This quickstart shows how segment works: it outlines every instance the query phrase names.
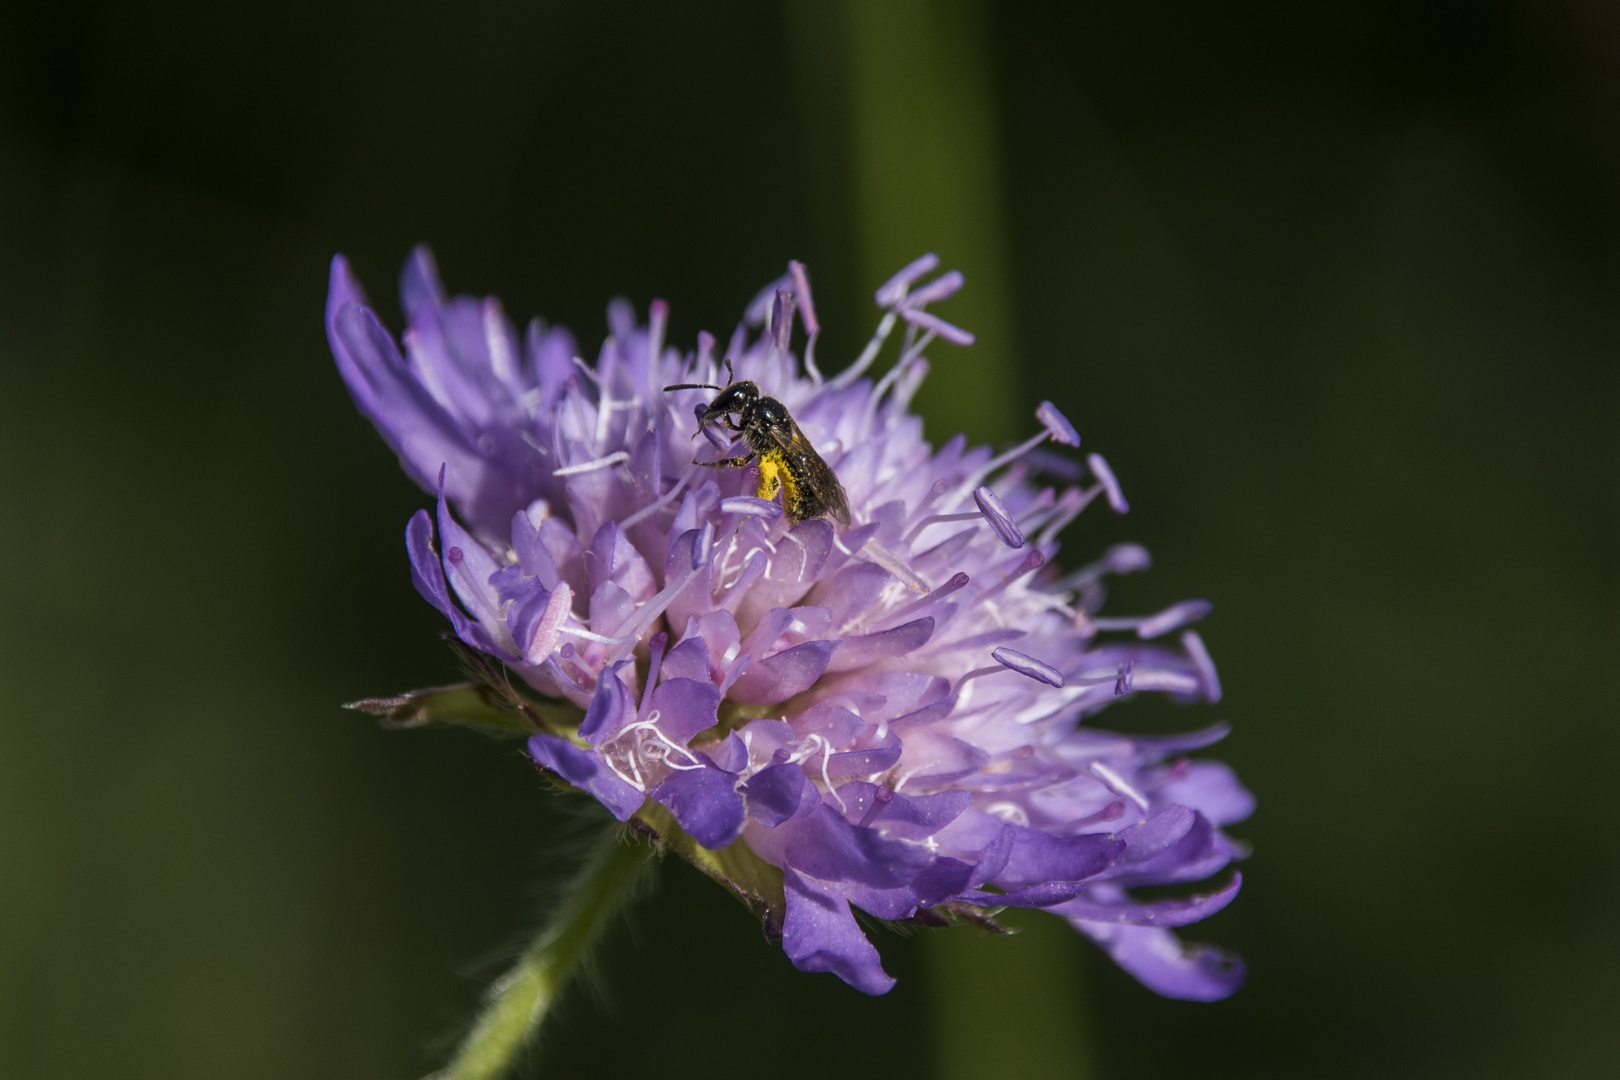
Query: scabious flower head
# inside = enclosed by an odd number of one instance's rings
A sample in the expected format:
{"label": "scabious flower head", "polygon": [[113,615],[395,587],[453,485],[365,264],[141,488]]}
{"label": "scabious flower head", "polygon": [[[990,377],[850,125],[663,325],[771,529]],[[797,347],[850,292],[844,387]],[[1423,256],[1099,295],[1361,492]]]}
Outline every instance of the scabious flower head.
{"label": "scabious flower head", "polygon": [[[1224,725],[1176,738],[1109,734],[1086,722],[1103,708],[1144,691],[1217,702],[1220,682],[1193,623],[1210,605],[1189,600],[1147,617],[1103,617],[1106,578],[1147,568],[1144,549],[1122,544],[1066,575],[1053,565],[1058,533],[1098,497],[1121,513],[1128,507],[1112,470],[1096,453],[1083,465],[1039,444],[1080,445],[1074,426],[1048,401],[1037,410],[1040,433],[1001,455],[957,437],[932,450],[908,404],[928,369],[923,353],[935,340],[967,345],[973,336],[925,310],[963,284],[926,255],[877,290],[883,317],[872,343],[844,373],[824,379],[812,360],[818,327],[805,270],[798,263],[757,297],[722,353],[707,333],[686,353],[665,343],[666,306],[655,301],[644,325],[618,301],[595,364],[582,360],[569,333],[534,321],[520,337],[495,301],[446,296],[426,249],[415,251],[401,278],[407,328],[399,345],[370,309],[341,256],[333,264],[326,322],[333,354],[355,401],[438,505],[411,518],[405,534],[415,585],[467,646],[501,662],[539,696],[573,703],[577,725],[546,721],[527,743],[537,765],[680,851],[754,907],[799,969],[832,972],[869,994],[893,985],[850,910],[941,926],[1013,905],[1059,913],[1150,988],[1170,996],[1213,1001],[1241,985],[1242,962],[1209,946],[1184,946],[1171,931],[1222,909],[1238,892],[1239,874],[1200,896],[1146,900],[1131,889],[1210,879],[1242,852],[1220,829],[1248,815],[1254,802],[1225,765],[1183,756],[1223,737]],[[853,524],[842,532],[824,516],[794,522],[779,502],[757,498],[753,470],[699,466],[731,453],[724,434],[697,424],[711,390],[664,391],[669,383],[724,383],[724,359],[788,409],[846,489]],[[898,361],[875,383],[865,374],[896,327],[904,330]],[[791,349],[796,311],[809,333],[801,358]]]}

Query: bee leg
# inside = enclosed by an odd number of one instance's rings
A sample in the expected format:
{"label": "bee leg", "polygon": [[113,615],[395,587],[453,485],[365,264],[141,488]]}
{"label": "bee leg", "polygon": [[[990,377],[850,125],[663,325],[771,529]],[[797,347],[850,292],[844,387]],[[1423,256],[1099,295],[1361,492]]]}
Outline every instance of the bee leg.
{"label": "bee leg", "polygon": [[729,467],[745,467],[751,463],[755,455],[751,453],[745,457],[734,457],[721,459],[711,462],[706,462],[694,460],[692,464],[718,468]]}

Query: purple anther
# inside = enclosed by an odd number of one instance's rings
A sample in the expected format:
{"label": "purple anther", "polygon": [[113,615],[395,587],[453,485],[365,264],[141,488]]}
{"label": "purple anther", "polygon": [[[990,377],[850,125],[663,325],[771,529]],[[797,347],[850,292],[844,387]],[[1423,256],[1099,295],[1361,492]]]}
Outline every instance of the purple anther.
{"label": "purple anther", "polygon": [[1109,548],[1104,554],[1102,561],[1108,572],[1116,574],[1125,574],[1147,570],[1151,564],[1151,558],[1147,550],[1139,544],[1131,543],[1122,543]]}
{"label": "purple anther", "polygon": [[696,356],[699,363],[707,365],[713,362],[713,349],[716,343],[714,336],[707,331],[699,331],[697,335],[698,346]]}
{"label": "purple anther", "polygon": [[888,308],[904,297],[912,282],[936,268],[940,262],[938,256],[931,252],[918,258],[903,268],[881,286],[874,294],[874,300],[878,307]]}
{"label": "purple anther", "polygon": [[1115,696],[1122,696],[1132,690],[1134,678],[1134,660],[1129,659],[1120,665],[1114,689]]}
{"label": "purple anther", "polygon": [[1025,543],[1025,537],[994,492],[986,486],[980,486],[974,490],[973,496],[980,512],[1002,542],[1010,548],[1021,548]]}
{"label": "purple anther", "polygon": [[776,502],[750,496],[735,496],[725,498],[720,501],[719,506],[722,512],[739,514],[770,519],[779,518],[782,514],[782,506]]}
{"label": "purple anther", "polygon": [[559,582],[550,595],[540,617],[535,624],[524,647],[524,660],[531,665],[540,665],[548,658],[558,645],[562,628],[570,616],[573,599],[572,588],[565,582]]}
{"label": "purple anther", "polygon": [[1087,458],[1088,465],[1102,486],[1110,505],[1115,512],[1122,514],[1129,512],[1129,505],[1122,492],[1117,480],[1105,459],[1100,454],[1090,453]]}
{"label": "purple anther", "polygon": [[771,314],[771,327],[778,352],[786,354],[791,338],[794,313],[796,305],[796,296],[789,288],[777,288]]}
{"label": "purple anther", "polygon": [[1150,617],[1143,620],[1138,627],[1137,632],[1142,639],[1151,639],[1200,620],[1212,610],[1212,603],[1202,599],[1192,599],[1179,602]]}
{"label": "purple anther", "polygon": [[1002,665],[1028,677],[1056,687],[1063,687],[1064,678],[1061,672],[1047,664],[1030,656],[1001,646],[991,651],[992,658]]}
{"label": "purple anther", "polygon": [[790,261],[789,268],[807,334],[819,333],[819,325],[816,315],[806,268],[800,261]]}
{"label": "purple anther", "polygon": [[464,558],[464,554],[460,547],[454,546],[450,546],[446,552],[446,556],[451,563],[458,564],[462,562]]}
{"label": "purple anther", "polygon": [[902,302],[906,308],[920,308],[928,304],[946,299],[961,289],[964,283],[963,275],[958,271],[952,270],[905,296]]}
{"label": "purple anther", "polygon": [[1051,401],[1042,401],[1036,411],[1036,416],[1053,440],[1061,444],[1076,447],[1081,446],[1081,439],[1073,425]]}
{"label": "purple anther", "polygon": [[900,310],[901,317],[910,323],[930,332],[951,343],[964,346],[974,344],[976,338],[972,333],[922,310],[907,308]]}

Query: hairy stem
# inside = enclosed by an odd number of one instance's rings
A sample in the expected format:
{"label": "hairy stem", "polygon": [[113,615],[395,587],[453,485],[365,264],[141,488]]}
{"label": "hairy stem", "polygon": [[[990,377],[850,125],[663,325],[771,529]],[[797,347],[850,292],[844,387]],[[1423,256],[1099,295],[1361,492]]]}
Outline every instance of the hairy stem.
{"label": "hairy stem", "polygon": [[505,1074],[536,1035],[549,1009],[616,916],[634,896],[652,862],[653,846],[638,842],[615,828],[608,831],[592,852],[561,905],[514,967],[491,986],[482,1012],[447,1067],[431,1080],[492,1080]]}

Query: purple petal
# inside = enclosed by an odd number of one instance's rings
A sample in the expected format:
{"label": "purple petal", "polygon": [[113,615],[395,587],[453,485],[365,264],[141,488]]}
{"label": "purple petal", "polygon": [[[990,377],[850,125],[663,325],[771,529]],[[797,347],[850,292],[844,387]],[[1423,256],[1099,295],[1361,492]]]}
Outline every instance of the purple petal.
{"label": "purple petal", "polygon": [[926,331],[932,332],[942,339],[951,343],[963,346],[975,344],[976,339],[974,334],[927,312],[906,307],[899,312],[906,321]]}
{"label": "purple petal", "polygon": [[721,699],[720,691],[709,682],[677,677],[667,678],[653,690],[651,700],[652,708],[659,713],[658,726],[660,731],[674,742],[684,745],[695,735],[718,724],[717,712]]}
{"label": "purple petal", "polygon": [[903,749],[897,738],[893,746],[830,754],[827,760],[827,775],[834,782],[854,776],[867,776],[886,771],[898,762]]}
{"label": "purple petal", "polygon": [[603,765],[595,754],[577,747],[563,738],[544,734],[531,737],[528,746],[531,757],[539,764],[555,773],[568,783],[593,795],[621,821],[628,820],[645,801],[644,795]]}
{"label": "purple petal", "polygon": [[1000,886],[1013,887],[1055,881],[1078,881],[1093,877],[1109,866],[1126,848],[1126,844],[1105,834],[1088,834],[1070,837],[1056,837],[1030,828],[1011,826],[1015,830],[1012,850],[1006,865],[993,881]]}
{"label": "purple petal", "polygon": [[603,671],[598,681],[585,715],[579,725],[578,734],[592,745],[597,746],[618,734],[621,729],[634,720],[634,704],[629,690],[617,674],[628,665],[630,661],[622,661]]}
{"label": "purple petal", "polygon": [[1000,500],[990,488],[981,486],[975,489],[973,496],[980,512],[1001,541],[1007,546],[1015,549],[1023,547],[1025,543],[1025,537]]}
{"label": "purple petal", "polygon": [[1051,401],[1042,401],[1036,411],[1036,416],[1048,433],[1052,440],[1061,444],[1076,447],[1081,446],[1081,439],[1073,425]]}
{"label": "purple petal", "polygon": [[716,767],[728,772],[740,773],[747,767],[749,758],[747,746],[734,730],[727,734],[726,738],[718,743],[709,745],[702,752]]}
{"label": "purple petal", "polygon": [[746,800],[748,816],[768,828],[773,828],[796,815],[800,809],[805,787],[809,784],[800,765],[784,763],[760,770],[741,787]]}
{"label": "purple petal", "polygon": [[845,638],[830,669],[836,671],[845,671],[864,666],[881,657],[906,655],[926,645],[934,633],[935,619],[929,616],[877,633]]}
{"label": "purple petal", "polygon": [[1028,677],[1055,687],[1063,687],[1064,678],[1061,672],[1040,660],[1008,648],[1002,647],[992,650],[992,658],[1001,664]]}
{"label": "purple petal", "polygon": [[420,244],[413,248],[402,270],[399,283],[402,311],[407,322],[413,321],[416,311],[423,306],[435,307],[445,303],[446,297],[431,249],[425,244]]}
{"label": "purple petal", "polygon": [[1157,927],[1118,925],[1071,918],[1076,927],[1103,947],[1117,963],[1151,990],[1170,998],[1201,1001],[1217,1001],[1228,997],[1241,987],[1246,977],[1246,968],[1240,958],[1208,945],[1183,943],[1169,930]]}
{"label": "purple petal", "polygon": [[932,859],[924,848],[884,837],[874,829],[854,827],[838,810],[823,801],[812,813],[781,824],[775,829],[749,831],[750,846],[772,863],[795,869],[825,881],[853,881],[879,888],[894,888],[905,884]]}
{"label": "purple petal", "polygon": [[825,670],[840,642],[836,641],[809,641],[793,647],[760,661],[754,661],[731,688],[730,697],[745,704],[776,704],[787,700],[812,686]]}
{"label": "purple petal", "polygon": [[877,306],[886,308],[894,304],[904,297],[911,283],[939,266],[939,257],[931,252],[923,255],[908,264],[883,284],[874,294],[874,300]]}
{"label": "purple petal", "polygon": [[786,913],[783,929],[783,949],[798,970],[809,972],[833,972],[854,988],[871,995],[887,993],[895,981],[883,971],[878,953],[857,926],[846,898],[832,887],[785,869]]}
{"label": "purple petal", "polygon": [[963,892],[959,898],[967,903],[994,907],[998,906],[1028,908],[1051,908],[1074,900],[1086,887],[1085,883],[1077,881],[1055,881],[1035,884],[1004,892],[989,892],[978,890]]}
{"label": "purple petal", "polygon": [[836,705],[822,704],[813,707],[789,720],[793,730],[801,740],[812,734],[820,735],[835,749],[847,745],[868,726],[861,717],[848,709]]}
{"label": "purple petal", "polygon": [[724,848],[739,836],[744,824],[744,806],[742,796],[736,791],[737,775],[705,766],[700,768],[676,769],[649,792],[650,796],[670,810],[684,830],[707,849]]}
{"label": "purple petal", "polygon": [[1112,509],[1117,513],[1123,514],[1129,512],[1129,505],[1115,476],[1105,459],[1100,454],[1092,453],[1087,456],[1087,463],[1101,485]]}
{"label": "purple petal", "polygon": [[1057,913],[1073,919],[1082,919],[1093,922],[1172,928],[1184,926],[1200,921],[1223,909],[1237,896],[1242,884],[1242,874],[1234,874],[1232,881],[1216,892],[1200,896],[1149,901],[1137,901],[1124,896],[1113,902],[1097,900],[1083,894],[1057,907]]}
{"label": "purple petal", "polygon": [[1238,780],[1233,770],[1223,763],[1211,761],[1183,762],[1171,778],[1154,792],[1155,798],[1193,808],[1218,825],[1232,824],[1246,819],[1254,810],[1255,798]]}

